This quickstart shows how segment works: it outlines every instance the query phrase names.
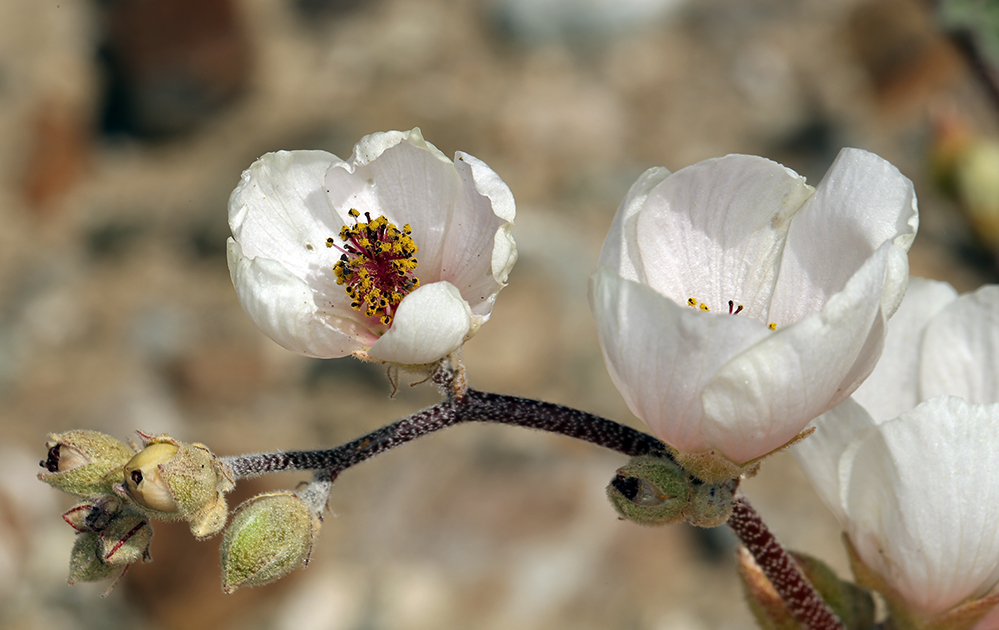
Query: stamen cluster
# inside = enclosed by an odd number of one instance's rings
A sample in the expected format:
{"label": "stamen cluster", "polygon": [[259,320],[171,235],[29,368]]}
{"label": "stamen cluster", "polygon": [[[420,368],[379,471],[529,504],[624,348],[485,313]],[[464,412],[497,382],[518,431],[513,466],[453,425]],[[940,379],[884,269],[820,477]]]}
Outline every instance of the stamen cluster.
{"label": "stamen cluster", "polygon": [[[338,285],[346,285],[345,290],[352,300],[351,307],[359,311],[364,310],[366,317],[378,317],[382,324],[390,325],[397,307],[404,297],[420,284],[414,273],[418,263],[414,256],[418,248],[411,236],[411,227],[406,223],[401,230],[382,216],[373,219],[365,212],[366,222],[356,222],[354,226],[343,226],[338,237],[345,243],[342,247],[337,246],[332,236],[326,240],[327,247],[336,247],[344,253],[333,269]],[[361,214],[353,208],[347,213],[356,220]]]}

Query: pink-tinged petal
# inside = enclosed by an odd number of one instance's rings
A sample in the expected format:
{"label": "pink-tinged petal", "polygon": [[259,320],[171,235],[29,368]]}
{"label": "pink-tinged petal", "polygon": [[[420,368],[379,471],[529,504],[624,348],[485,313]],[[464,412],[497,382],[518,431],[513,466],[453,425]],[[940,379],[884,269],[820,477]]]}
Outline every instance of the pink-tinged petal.
{"label": "pink-tinged petal", "polygon": [[928,325],[924,333],[919,371],[920,394],[922,399],[940,395],[955,395],[973,403],[986,403],[999,402],[999,318],[999,285],[987,285],[972,293],[963,295],[945,307]]}
{"label": "pink-tinged petal", "polygon": [[601,267],[590,279],[590,299],[606,363],[612,379],[634,414],[646,422],[654,435],[682,452],[704,451],[712,445],[701,435],[701,390],[728,359],[773,333],[763,325],[751,318],[705,313],[676,303],[645,285],[620,278],[612,270]]}
{"label": "pink-tinged petal", "polygon": [[474,313],[488,317],[499,290],[504,286],[517,255],[509,230],[515,215],[514,199],[508,187],[486,164],[472,156],[460,152],[456,155],[455,166],[461,183],[454,201],[454,210],[442,249],[440,277],[457,287],[468,301]]}
{"label": "pink-tinged petal", "polygon": [[[789,230],[768,320],[782,326],[820,309],[885,241],[891,242],[907,252],[918,227],[918,216],[915,193],[911,182],[892,165],[876,155],[857,149],[843,149],[811,197],[796,215]],[[896,309],[905,289],[905,283],[900,286],[886,286],[883,300],[888,317]]]}
{"label": "pink-tinged petal", "polygon": [[661,167],[654,167],[647,170],[631,187],[616,213],[609,232],[603,244],[599,265],[613,270],[624,279],[639,282],[646,282],[645,270],[638,250],[637,233],[637,215],[642,210],[650,192],[671,174],[668,169]]}
{"label": "pink-tinged petal", "polygon": [[841,498],[840,459],[849,445],[861,431],[876,424],[866,410],[852,398],[848,398],[831,410],[823,414],[812,423],[816,429],[813,434],[792,446],[790,450],[822,499],[842,524],[847,522]]}
{"label": "pink-tinged petal", "polygon": [[957,298],[957,292],[947,283],[917,278],[911,278],[904,299],[889,323],[883,352],[873,372],[856,391],[852,396],[879,422],[895,418],[902,413],[915,407],[922,399],[919,394],[918,375],[923,335],[927,324],[945,307]]}
{"label": "pink-tinged petal", "polygon": [[287,349],[300,354],[320,358],[333,358],[345,356],[362,349],[375,340],[375,336],[355,321],[340,318],[320,309],[317,305],[313,291],[308,284],[277,261],[262,257],[252,258],[244,255],[240,245],[230,237],[228,241],[228,260],[231,277],[241,306],[255,324],[270,338]]}
{"label": "pink-tinged petal", "polygon": [[369,211],[373,219],[381,214],[400,228],[405,224],[411,224],[413,238],[418,248],[417,257],[420,264],[416,272],[422,283],[429,284],[441,279],[442,256],[446,234],[451,227],[455,200],[460,183],[455,167],[439,150],[423,140],[417,128],[409,132],[388,132],[366,136],[356,147],[350,162],[334,166],[326,173],[325,184],[331,202],[337,213],[348,223],[347,213],[352,207],[362,214]]}
{"label": "pink-tinged petal", "polygon": [[850,522],[848,534],[863,561],[888,581],[915,609],[929,616],[944,611],[968,599],[980,597],[991,590],[999,580],[999,481],[999,404],[973,405],[952,396],[933,398],[899,417],[868,430],[847,450],[841,461],[845,506]]}
{"label": "pink-tinged petal", "polygon": [[321,151],[281,151],[264,155],[243,172],[241,181],[229,198],[229,223],[234,238],[241,246],[243,255],[251,258],[262,257],[280,261],[293,274],[305,280],[315,268],[333,266],[340,254],[325,247],[325,238],[339,233],[342,223],[335,214],[322,188],[326,171],[339,160],[331,154]]}
{"label": "pink-tinged petal", "polygon": [[755,156],[732,155],[719,159],[708,160],[680,170],[664,180],[649,194],[637,219],[637,241],[648,285],[682,305],[692,297],[718,311],[727,311],[729,299],[744,306],[743,315],[767,323],[766,316],[777,275],[777,265],[791,218],[813,192],[803,178],[775,162]]}
{"label": "pink-tinged petal", "polygon": [[395,315],[391,328],[371,346],[368,355],[375,359],[397,363],[414,365],[431,363],[445,357],[459,348],[470,331],[472,314],[468,304],[462,297],[457,288],[446,282],[439,282],[419,287],[403,299]]}
{"label": "pink-tinged petal", "polygon": [[886,316],[881,309],[882,290],[895,268],[891,259],[905,256],[898,247],[886,242],[850,279],[843,291],[832,296],[820,311],[782,328],[728,362],[705,388],[703,395],[704,433],[708,440],[733,462],[743,463],[761,456],[789,442],[813,419],[846,399],[873,368],[882,348]]}

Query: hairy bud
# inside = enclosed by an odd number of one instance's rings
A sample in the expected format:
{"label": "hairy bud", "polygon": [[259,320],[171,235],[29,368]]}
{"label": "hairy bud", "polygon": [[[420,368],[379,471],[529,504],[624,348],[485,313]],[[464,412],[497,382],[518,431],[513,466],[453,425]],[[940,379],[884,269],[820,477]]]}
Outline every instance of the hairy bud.
{"label": "hairy bud", "polygon": [[707,483],[691,475],[683,468],[670,458],[657,455],[645,455],[633,458],[627,465],[619,469],[607,489],[608,497],[623,518],[645,525],[664,525],[683,520],[692,525],[703,527],[714,527],[726,523],[734,505],[734,494],[740,479],[732,479],[716,483]]}
{"label": "hairy bud", "polygon": [[99,432],[86,430],[76,430],[58,434],[50,434],[50,439],[46,444],[48,449],[47,458],[39,463],[48,472],[38,473],[39,479],[59,489],[82,498],[92,498],[112,494],[112,485],[118,479],[121,468],[135,453],[127,444],[108,435]]}
{"label": "hairy bud", "polygon": [[219,532],[224,526],[227,514],[227,507],[224,494],[232,489],[233,483],[228,470],[203,444],[180,442],[166,435],[152,437],[141,434],[145,443],[144,448],[124,465],[124,481],[114,487],[116,494],[129,500],[136,508],[154,518],[165,520],[187,520],[193,534],[200,539],[209,537]]}
{"label": "hairy bud", "polygon": [[[78,535],[71,554],[68,583],[99,581],[108,578],[114,578],[113,586],[132,563],[150,560],[149,548],[153,533],[152,528],[143,515],[127,511],[111,513],[99,508],[95,511],[102,517],[98,520],[104,525],[98,530],[84,530]],[[87,512],[82,505],[70,511],[75,515]],[[89,526],[88,520],[84,519],[79,522],[85,527]],[[109,519],[105,524],[103,518]]]}
{"label": "hairy bud", "polygon": [[222,587],[224,592],[231,593],[240,587],[264,585],[277,580],[293,570],[307,565],[320,525],[320,519],[315,507],[291,491],[257,495],[240,505],[224,535],[221,550],[223,574]]}

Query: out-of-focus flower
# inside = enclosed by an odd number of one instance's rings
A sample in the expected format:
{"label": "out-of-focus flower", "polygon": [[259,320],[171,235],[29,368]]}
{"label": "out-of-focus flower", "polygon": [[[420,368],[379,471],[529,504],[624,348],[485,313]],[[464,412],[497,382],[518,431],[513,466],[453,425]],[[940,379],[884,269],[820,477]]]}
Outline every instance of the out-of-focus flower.
{"label": "out-of-focus flower", "polygon": [[919,223],[913,184],[882,158],[856,149],[844,149],[815,190],[793,171],[761,157],[736,155],[705,161],[672,174],[664,168],[651,168],[632,187],[618,211],[602,251],[599,269],[591,279],[590,298],[608,370],[632,411],[675,451],[681,464],[707,482],[734,477],[752,468],[758,459],[794,440],[810,421],[848,397],[872,370],[881,350],[887,321],[899,304],[908,278],[907,252]]}
{"label": "out-of-focus flower", "polygon": [[372,134],[361,139],[347,162],[323,151],[276,152],[263,156],[246,170],[229,200],[229,221],[233,236],[227,243],[230,273],[241,305],[261,330],[286,349],[323,359],[350,355],[412,366],[432,363],[458,349],[491,315],[493,304],[518,256],[510,231],[515,214],[514,199],[505,183],[482,161],[459,151],[453,163],[415,129]]}
{"label": "out-of-focus flower", "polygon": [[999,438],[999,368],[995,358],[999,349],[999,286],[988,286],[960,298],[948,284],[915,279],[889,328],[884,354],[870,378],[845,402],[816,420],[817,432],[791,449],[822,497],[839,519],[848,537],[857,580],[882,592],[899,627],[967,628],[999,602],[999,594],[988,597],[999,582]]}

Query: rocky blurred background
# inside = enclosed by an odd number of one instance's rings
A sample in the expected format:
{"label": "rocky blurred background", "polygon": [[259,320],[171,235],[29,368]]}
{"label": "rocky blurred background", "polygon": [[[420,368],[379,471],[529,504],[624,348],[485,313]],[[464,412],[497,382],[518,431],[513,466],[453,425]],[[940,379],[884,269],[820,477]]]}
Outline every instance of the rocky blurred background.
{"label": "rocky blurred background", "polygon": [[[317,147],[345,157],[364,133],[417,126],[448,155],[460,149],[483,159],[507,181],[519,203],[515,235],[522,255],[488,325],[465,348],[472,386],[566,403],[638,426],[606,376],[586,299],[586,285],[614,211],[631,182],[650,165],[681,166],[733,152],[767,155],[818,181],[841,146],[859,146],[888,158],[916,183],[923,223],[911,255],[912,273],[950,281],[962,292],[997,279],[999,140],[999,19],[996,2],[966,0],[937,5],[911,0],[6,0],[0,3],[0,526],[0,629],[303,629],[344,630],[542,629],[739,630],[753,628],[735,576],[733,542],[726,530],[646,529],[618,521],[602,493],[622,457],[572,440],[505,427],[466,426],[426,438],[345,473],[336,485],[312,565],[271,586],[222,595],[216,542],[196,543],[183,524],[156,524],[152,563],[136,566],[105,600],[102,585],[65,585],[72,531],[59,516],[72,500],[35,480],[47,433],[86,426],[127,439],[136,428],[206,443],[221,454],[336,445],[437,401],[433,388],[403,386],[393,400],[382,368],[351,360],[317,361],[290,355],[255,330],[235,300],[224,256],[227,198],[243,170],[262,152]],[[789,456],[781,455],[744,485],[751,500],[788,546],[820,556],[847,574],[837,528]],[[293,487],[308,476],[288,474],[241,484],[233,503],[264,489]]]}

